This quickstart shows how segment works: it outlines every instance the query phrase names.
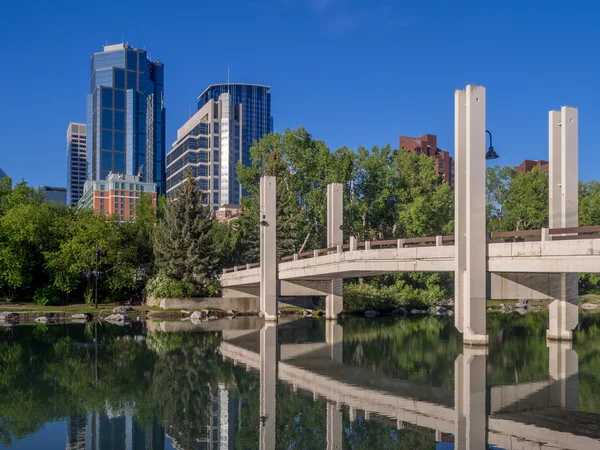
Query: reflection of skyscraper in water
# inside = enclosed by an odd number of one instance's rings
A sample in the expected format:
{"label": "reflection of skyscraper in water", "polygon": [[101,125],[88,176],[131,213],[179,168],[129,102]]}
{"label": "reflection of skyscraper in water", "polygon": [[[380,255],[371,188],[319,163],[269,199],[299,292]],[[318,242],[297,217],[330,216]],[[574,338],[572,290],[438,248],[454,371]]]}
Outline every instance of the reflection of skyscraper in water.
{"label": "reflection of skyscraper in water", "polygon": [[103,411],[95,411],[82,415],[73,415],[68,418],[67,423],[66,450],[160,450],[164,449],[165,435],[164,427],[160,424],[157,418],[153,417],[151,425],[141,425],[134,417],[135,411],[135,403],[123,403],[115,407],[107,404]]}
{"label": "reflection of skyscraper in water", "polygon": [[201,429],[200,436],[196,440],[197,444],[192,448],[188,448],[178,442],[176,436],[176,428],[172,424],[168,427],[172,434],[170,437],[173,448],[180,450],[222,450],[235,449],[235,441],[237,433],[241,426],[240,421],[241,403],[239,398],[234,391],[222,384],[210,388],[211,392],[210,404],[207,405],[208,419],[207,425]]}
{"label": "reflection of skyscraper in water", "polygon": [[67,435],[66,450],[86,450],[86,437],[87,419],[87,415],[70,415],[67,420]]}

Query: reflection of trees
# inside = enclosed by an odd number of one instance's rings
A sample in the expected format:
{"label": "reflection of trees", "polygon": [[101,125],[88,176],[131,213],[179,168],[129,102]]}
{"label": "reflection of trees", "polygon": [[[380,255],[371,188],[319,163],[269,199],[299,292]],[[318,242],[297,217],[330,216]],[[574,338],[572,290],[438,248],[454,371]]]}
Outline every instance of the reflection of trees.
{"label": "reflection of trees", "polygon": [[153,347],[161,349],[162,357],[155,363],[152,386],[152,394],[160,409],[169,427],[169,433],[184,448],[192,448],[198,439],[206,436],[205,426],[210,425],[212,392],[211,386],[219,382],[227,383],[233,379],[230,366],[224,363],[217,351],[218,340],[213,334],[179,335],[174,339],[172,334],[159,333],[151,337]]}
{"label": "reflection of trees", "polygon": [[354,366],[367,368],[375,372],[397,377],[404,380],[442,387],[452,388],[454,384],[454,361],[462,350],[462,342],[451,321],[447,318],[426,316],[427,317],[398,320],[385,318],[368,321],[361,319],[350,318],[344,321],[344,361]]}
{"label": "reflection of trees", "polygon": [[575,332],[575,343],[574,348],[578,354],[579,368],[579,409],[582,411],[600,413],[600,319],[599,314],[589,314],[581,317],[580,322],[580,330]]}
{"label": "reflection of trees", "polygon": [[326,448],[327,436],[327,408],[325,402],[315,402],[311,397],[293,392],[289,386],[278,384],[277,390],[276,434],[277,438],[277,448],[286,449],[290,448],[311,449]]}
{"label": "reflection of trees", "polygon": [[549,370],[549,353],[546,343],[546,332],[549,314],[532,312],[525,315],[493,313],[487,315],[488,331],[490,342],[487,361],[488,365],[488,383],[492,385],[504,385],[548,380]]}
{"label": "reflection of trees", "polygon": [[147,400],[149,381],[143,377],[152,366],[154,361],[153,355],[142,346],[137,345],[129,334],[133,330],[125,330],[119,327],[99,327],[98,336],[99,346],[97,366],[94,346],[85,336],[85,327],[81,325],[56,326],[15,327],[9,339],[0,339],[0,440],[7,445],[11,440],[11,434],[19,439],[38,430],[43,423],[74,414],[82,414],[89,410],[102,409],[107,402],[116,404],[122,400],[131,398],[142,404]]}

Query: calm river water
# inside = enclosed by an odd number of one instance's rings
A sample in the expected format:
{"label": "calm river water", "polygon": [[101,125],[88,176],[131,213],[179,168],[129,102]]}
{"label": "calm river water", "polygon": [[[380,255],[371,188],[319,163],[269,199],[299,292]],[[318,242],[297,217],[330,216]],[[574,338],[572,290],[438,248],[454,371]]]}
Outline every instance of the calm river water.
{"label": "calm river water", "polygon": [[464,348],[451,318],[377,319],[347,318],[336,324],[311,319],[280,321],[278,326],[263,326],[255,317],[215,321],[194,325],[189,322],[135,323],[124,327],[102,324],[47,325],[0,327],[0,448],[21,449],[271,449],[387,449],[468,449],[491,448],[518,449],[600,449],[600,316],[582,316],[573,344],[546,343],[547,314],[531,313],[525,316],[493,314],[488,316],[490,344],[487,350]]}

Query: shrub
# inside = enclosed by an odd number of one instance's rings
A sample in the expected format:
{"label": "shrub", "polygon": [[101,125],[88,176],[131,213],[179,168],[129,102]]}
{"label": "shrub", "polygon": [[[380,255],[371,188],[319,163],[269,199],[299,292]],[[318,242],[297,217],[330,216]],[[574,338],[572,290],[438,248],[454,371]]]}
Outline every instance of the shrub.
{"label": "shrub", "polygon": [[33,299],[35,303],[41,306],[51,306],[58,305],[63,303],[60,293],[57,289],[51,286],[45,286],[47,287],[38,288],[33,295]]}
{"label": "shrub", "polygon": [[388,311],[399,307],[414,308],[422,308],[434,305],[443,298],[443,290],[438,286],[431,286],[426,289],[417,289],[400,281],[391,286],[378,286],[374,284],[348,284],[344,286],[343,300],[344,302],[344,310],[348,312],[361,312],[370,309],[382,311]]}
{"label": "shrub", "polygon": [[192,297],[197,292],[197,288],[193,283],[170,278],[163,274],[159,273],[148,281],[146,288],[148,294],[153,297],[158,298],[185,298]]}

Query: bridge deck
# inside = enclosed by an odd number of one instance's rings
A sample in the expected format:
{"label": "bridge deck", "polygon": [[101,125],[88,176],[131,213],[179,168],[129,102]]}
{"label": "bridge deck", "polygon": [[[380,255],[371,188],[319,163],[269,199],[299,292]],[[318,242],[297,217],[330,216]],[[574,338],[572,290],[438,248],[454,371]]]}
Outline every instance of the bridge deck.
{"label": "bridge deck", "polygon": [[[403,248],[385,248],[348,251],[292,261],[280,262],[278,268],[278,279],[288,281],[322,281],[334,278],[351,278],[403,272],[451,272],[455,270],[454,254],[455,250],[453,245]],[[600,273],[600,239],[574,239],[572,240],[499,243],[488,243],[487,271],[494,273],[558,273],[573,272]],[[222,274],[221,281],[223,287],[247,286],[258,285],[260,281],[260,267]]]}

